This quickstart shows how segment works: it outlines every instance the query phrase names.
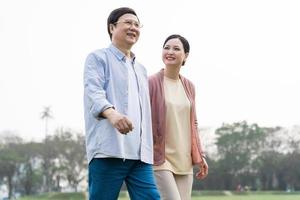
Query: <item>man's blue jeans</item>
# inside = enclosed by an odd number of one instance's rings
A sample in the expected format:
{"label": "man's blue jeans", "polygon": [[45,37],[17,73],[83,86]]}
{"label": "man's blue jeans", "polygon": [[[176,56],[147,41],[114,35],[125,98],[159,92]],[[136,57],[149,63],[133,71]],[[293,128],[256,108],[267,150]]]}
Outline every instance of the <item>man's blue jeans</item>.
{"label": "man's blue jeans", "polygon": [[159,200],[160,196],[157,188],[155,182],[152,167],[152,165],[142,162],[139,160],[125,160],[117,158],[94,158],[89,164],[89,200],[117,200],[123,181],[125,181],[131,200]]}

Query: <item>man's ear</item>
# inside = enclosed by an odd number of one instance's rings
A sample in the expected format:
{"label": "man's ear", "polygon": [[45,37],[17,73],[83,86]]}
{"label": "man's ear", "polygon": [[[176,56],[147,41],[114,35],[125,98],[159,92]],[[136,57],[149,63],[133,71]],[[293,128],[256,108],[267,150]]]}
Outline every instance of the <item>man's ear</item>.
{"label": "man's ear", "polygon": [[115,26],[113,25],[115,24],[109,24],[109,29],[111,34],[112,34]]}

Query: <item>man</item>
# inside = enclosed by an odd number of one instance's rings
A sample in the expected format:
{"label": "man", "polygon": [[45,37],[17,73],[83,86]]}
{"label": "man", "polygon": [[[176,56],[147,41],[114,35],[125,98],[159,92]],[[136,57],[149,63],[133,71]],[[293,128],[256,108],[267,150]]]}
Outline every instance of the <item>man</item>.
{"label": "man", "polygon": [[84,78],[84,103],[86,135],[86,146],[89,165],[89,190],[90,200],[116,200],[123,182],[125,181],[131,199],[135,200],[160,199],[158,191],[156,187],[152,169],[153,157],[153,148],[149,94],[146,69],[136,61],[135,56],[131,51],[132,46],[138,41],[141,25],[134,9],[124,7],[113,10],[110,14],[107,21],[107,28],[111,41],[111,45],[107,48],[97,50],[88,55],[85,63]]}

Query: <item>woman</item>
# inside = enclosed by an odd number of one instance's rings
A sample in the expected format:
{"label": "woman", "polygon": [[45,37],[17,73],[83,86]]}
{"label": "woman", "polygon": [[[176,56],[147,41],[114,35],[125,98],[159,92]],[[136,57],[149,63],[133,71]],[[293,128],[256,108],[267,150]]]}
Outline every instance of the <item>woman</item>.
{"label": "woman", "polygon": [[197,179],[202,179],[206,177],[208,173],[208,166],[202,149],[198,132],[195,105],[195,88],[191,81],[180,75],[180,68],[184,65],[189,53],[190,47],[188,41],[183,37],[179,35],[170,35],[163,44],[162,59],[165,65],[164,69],[149,77],[149,87],[151,104],[153,136],[154,142],[154,168],[157,185],[160,191],[162,200],[184,200],[191,199],[191,195],[193,179],[193,165],[198,165],[200,170],[196,175]]}

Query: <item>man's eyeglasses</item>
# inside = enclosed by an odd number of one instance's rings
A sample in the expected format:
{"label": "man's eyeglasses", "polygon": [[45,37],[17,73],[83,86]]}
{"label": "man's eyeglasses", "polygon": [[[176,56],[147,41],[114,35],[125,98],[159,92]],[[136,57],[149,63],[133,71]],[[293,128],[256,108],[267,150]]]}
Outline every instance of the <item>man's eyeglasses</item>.
{"label": "man's eyeglasses", "polygon": [[119,23],[122,23],[129,27],[132,27],[133,26],[138,29],[142,28],[144,26],[142,24],[136,21],[130,20],[125,20],[123,21],[119,21],[114,23],[115,25]]}

